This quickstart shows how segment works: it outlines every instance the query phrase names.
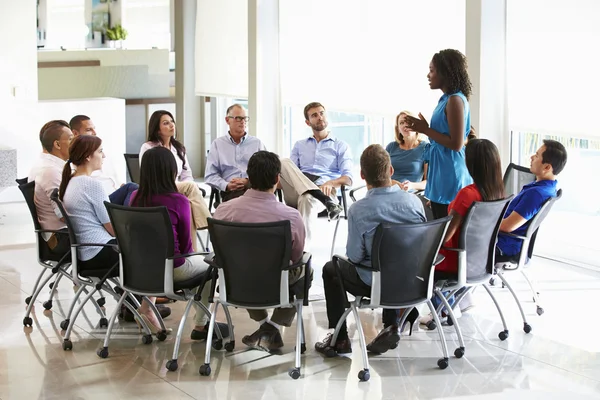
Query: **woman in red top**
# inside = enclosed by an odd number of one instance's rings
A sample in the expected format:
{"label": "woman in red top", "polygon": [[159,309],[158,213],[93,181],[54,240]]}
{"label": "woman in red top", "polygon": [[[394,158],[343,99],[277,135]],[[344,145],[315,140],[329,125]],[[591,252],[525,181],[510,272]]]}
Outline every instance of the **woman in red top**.
{"label": "woman in red top", "polygon": [[[457,248],[459,244],[460,231],[463,219],[472,203],[476,201],[494,201],[504,198],[504,189],[499,152],[496,146],[489,139],[474,139],[468,141],[465,151],[465,160],[468,171],[473,179],[474,183],[465,187],[458,192],[455,198],[448,206],[448,215],[452,217],[444,242],[444,247]],[[446,257],[435,269],[435,280],[455,278],[458,271],[458,258],[456,252],[441,249],[439,253]]]}

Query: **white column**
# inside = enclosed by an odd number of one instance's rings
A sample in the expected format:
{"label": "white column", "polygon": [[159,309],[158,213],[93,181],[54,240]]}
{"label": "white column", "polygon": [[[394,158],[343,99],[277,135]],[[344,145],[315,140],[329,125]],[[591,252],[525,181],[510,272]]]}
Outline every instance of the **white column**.
{"label": "white column", "polygon": [[506,0],[485,1],[481,0],[466,0],[466,54],[469,65],[469,73],[473,86],[473,93],[470,100],[472,124],[477,131],[479,137],[491,140],[498,146],[504,169],[510,161],[510,134],[508,122],[506,58]]}
{"label": "white column", "polygon": [[175,62],[176,68],[175,75],[177,136],[186,146],[188,158],[195,177],[202,177],[204,173],[206,152],[204,144],[205,131],[204,126],[204,97],[195,96],[195,37],[196,15],[196,0],[175,0],[174,24],[175,28]]}
{"label": "white column", "polygon": [[249,0],[248,7],[248,104],[250,120],[249,127],[249,132],[261,139],[269,151],[281,153],[283,143],[282,139],[283,131],[281,94],[280,85],[279,58],[279,13],[278,0]]}

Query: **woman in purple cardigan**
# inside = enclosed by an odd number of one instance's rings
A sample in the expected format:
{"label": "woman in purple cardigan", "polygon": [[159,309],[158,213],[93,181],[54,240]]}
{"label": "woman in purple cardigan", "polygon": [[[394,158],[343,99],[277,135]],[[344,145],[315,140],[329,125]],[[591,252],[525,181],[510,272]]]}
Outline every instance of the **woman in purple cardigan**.
{"label": "woman in purple cardigan", "polygon": [[[172,225],[174,237],[174,255],[193,253],[192,241],[196,239],[191,234],[192,220],[190,202],[187,197],[179,193],[175,182],[177,173],[177,164],[169,149],[162,147],[154,147],[145,152],[141,164],[139,189],[131,195],[131,206],[148,207],[165,206],[168,211]],[[190,279],[197,275],[204,273],[208,268],[201,254],[188,257],[174,259],[174,282]],[[202,340],[207,338],[208,317],[200,307],[194,304],[196,310],[195,325],[191,335],[191,340]],[[152,329],[160,326],[156,317],[152,312],[148,304],[143,303],[139,312],[148,319]],[[208,296],[211,285],[205,285],[202,295],[202,302],[208,309]],[[223,337],[229,336],[227,324],[220,323],[219,327]]]}

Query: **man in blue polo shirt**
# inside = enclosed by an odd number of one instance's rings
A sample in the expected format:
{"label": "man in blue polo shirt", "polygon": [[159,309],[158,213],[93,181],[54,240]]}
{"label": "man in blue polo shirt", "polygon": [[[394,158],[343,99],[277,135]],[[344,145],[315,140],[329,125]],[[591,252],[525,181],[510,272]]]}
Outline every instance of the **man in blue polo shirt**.
{"label": "man in blue polo shirt", "polygon": [[531,158],[530,170],[536,177],[536,181],[530,184],[525,185],[519,194],[511,201],[500,226],[497,247],[501,255],[512,256],[520,252],[522,240],[501,234],[502,232],[513,233],[517,235],[524,235],[532,218],[538,213],[545,201],[557,195],[557,185],[556,176],[563,170],[567,160],[567,153],[565,148],[560,142],[552,140],[544,140],[544,143]]}

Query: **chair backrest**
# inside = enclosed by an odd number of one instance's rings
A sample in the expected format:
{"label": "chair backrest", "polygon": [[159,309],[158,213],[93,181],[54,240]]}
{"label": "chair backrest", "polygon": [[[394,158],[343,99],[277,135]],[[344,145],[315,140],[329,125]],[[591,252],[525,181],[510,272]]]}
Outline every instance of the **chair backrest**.
{"label": "chair backrest", "polygon": [[36,233],[36,238],[38,250],[38,261],[41,262],[45,260],[58,261],[56,255],[57,254],[52,254],[46,242],[41,236],[40,230],[43,230],[38,219],[37,209],[34,201],[35,181],[34,181],[17,186],[22,193],[30,212]]}
{"label": "chair backrest", "polygon": [[[536,215],[532,218],[528,227],[525,234],[526,237],[529,238],[529,242],[528,247],[522,246],[520,256],[519,254],[520,262],[525,262],[532,257],[536,239],[541,224],[549,213],[553,206],[555,202],[559,200],[562,196],[562,189],[557,190],[557,196],[549,198],[542,206]],[[522,253],[526,250],[526,254]]]}
{"label": "chair backrest", "polygon": [[224,221],[208,218],[208,228],[215,255],[215,261],[219,268],[220,296],[225,302],[245,307],[259,307],[276,306],[282,303],[283,298],[288,301],[288,290],[286,269],[290,264],[292,245],[290,220],[262,223],[241,223]]}
{"label": "chair backrest", "polygon": [[451,218],[447,217],[428,222],[416,224],[380,224],[375,233],[372,249],[372,267],[378,272],[374,272],[371,297],[371,304],[388,306],[417,304],[431,298],[433,287],[433,265],[443,240],[446,231]]}
{"label": "chair backrest", "polygon": [[18,186],[23,185],[27,183],[28,183],[28,177],[24,177],[26,178],[19,178],[15,179],[16,182]]}
{"label": "chair backrest", "polygon": [[501,200],[485,202],[474,202],[469,209],[462,223],[459,239],[459,248],[467,250],[465,253],[459,253],[459,282],[477,282],[488,278],[493,272],[495,257],[495,249],[499,228],[505,212],[513,196]]}
{"label": "chair backrest", "polygon": [[67,227],[68,232],[71,245],[75,245],[79,243],[75,234],[74,230],[73,225],[67,212],[66,211],[62,202],[58,196],[58,189],[54,189],[51,195],[51,200],[55,202],[61,213],[63,217],[65,224]]}
{"label": "chair backrest", "polygon": [[[118,244],[120,253],[120,283],[127,290],[142,293],[165,293],[166,286],[172,289],[172,262],[168,261],[174,254],[174,239],[172,226],[167,208],[163,206],[157,207],[127,207],[105,202],[105,203]],[[168,265],[171,269],[170,282],[166,282],[165,272]]]}
{"label": "chair backrest", "polygon": [[132,182],[139,184],[140,178],[140,165],[139,154],[135,153],[125,153],[124,155],[126,163],[128,174]]}
{"label": "chair backrest", "polygon": [[517,195],[522,189],[524,185],[534,182],[536,178],[529,168],[511,163],[507,168],[504,175],[503,179],[505,191],[505,196]]}

